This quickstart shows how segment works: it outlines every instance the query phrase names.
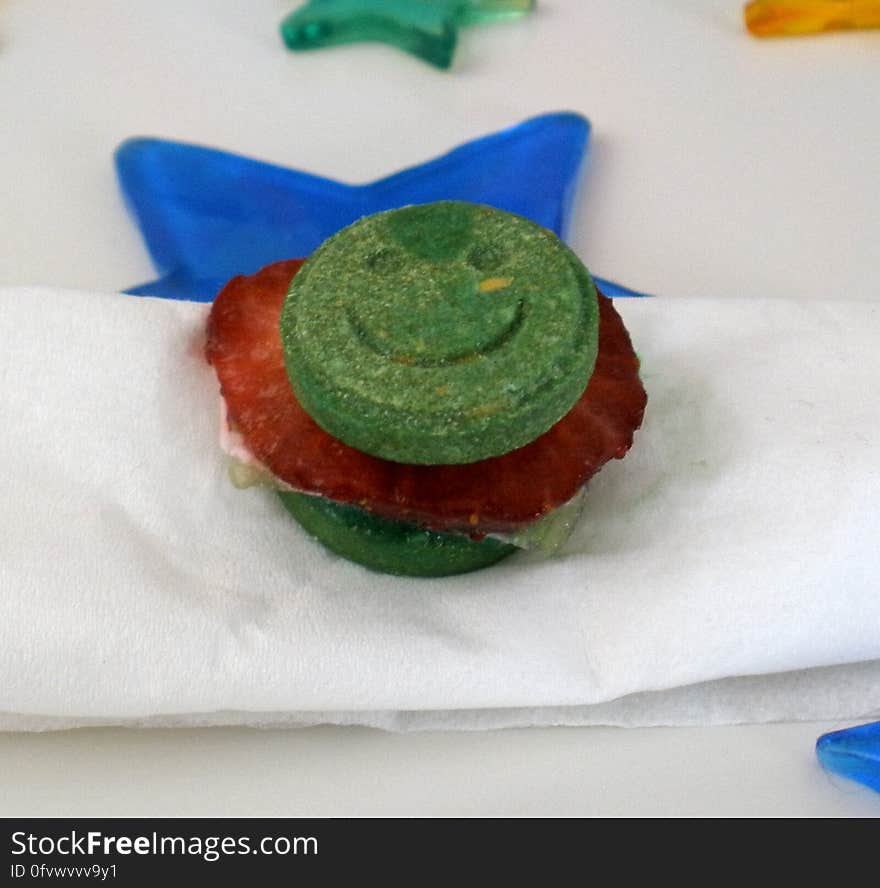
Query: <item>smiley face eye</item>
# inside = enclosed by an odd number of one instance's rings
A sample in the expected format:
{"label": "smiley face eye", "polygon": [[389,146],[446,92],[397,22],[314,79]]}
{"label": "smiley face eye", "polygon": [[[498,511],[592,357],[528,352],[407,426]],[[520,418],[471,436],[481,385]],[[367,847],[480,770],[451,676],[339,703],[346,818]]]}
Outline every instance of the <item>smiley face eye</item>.
{"label": "smiley face eye", "polygon": [[481,274],[485,274],[495,271],[502,266],[506,258],[504,251],[498,247],[492,244],[484,244],[473,247],[468,253],[465,262]]}
{"label": "smiley face eye", "polygon": [[389,274],[393,273],[402,267],[404,261],[403,257],[398,251],[388,248],[381,248],[365,257],[364,263],[367,270],[373,273],[380,274]]}

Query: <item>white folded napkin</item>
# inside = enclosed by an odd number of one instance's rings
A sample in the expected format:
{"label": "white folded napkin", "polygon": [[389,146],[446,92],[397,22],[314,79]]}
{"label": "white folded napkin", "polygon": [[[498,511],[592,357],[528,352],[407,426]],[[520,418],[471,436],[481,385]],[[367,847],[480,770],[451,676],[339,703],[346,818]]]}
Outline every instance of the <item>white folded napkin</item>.
{"label": "white folded napkin", "polygon": [[249,724],[362,723],[394,728],[472,728],[522,724],[688,724],[804,718],[851,718],[880,713],[880,471],[880,307],[868,302],[800,302],[770,299],[630,300],[617,302],[640,354],[649,401],[645,422],[627,459],[609,465],[590,483],[585,516],[562,555],[549,559],[525,552],[481,572],[439,580],[405,579],[373,574],[326,551],[303,533],[269,491],[233,489],[218,444],[217,383],[200,352],[205,306],[122,296],[31,288],[0,288],[0,728],[38,729],[86,724]]}

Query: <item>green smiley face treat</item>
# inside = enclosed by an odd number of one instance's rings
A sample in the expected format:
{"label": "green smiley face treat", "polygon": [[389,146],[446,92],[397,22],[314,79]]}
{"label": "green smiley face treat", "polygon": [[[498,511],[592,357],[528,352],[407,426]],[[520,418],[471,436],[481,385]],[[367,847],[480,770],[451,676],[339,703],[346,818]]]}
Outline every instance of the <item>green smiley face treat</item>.
{"label": "green smiley face treat", "polygon": [[584,484],[607,460],[624,456],[642,419],[646,398],[628,335],[610,300],[598,293],[586,268],[553,234],[523,218],[486,206],[444,201],[367,216],[329,239],[310,258],[276,263],[251,276],[234,278],[217,297],[208,320],[207,357],[216,370],[237,458],[249,464],[248,472],[278,488],[286,510],[332,551],[377,571],[418,576],[443,576],[488,566],[524,546],[546,549],[561,544],[576,517]]}
{"label": "green smiley face treat", "polygon": [[516,551],[515,546],[490,538],[477,541],[461,534],[437,533],[412,524],[381,518],[361,508],[299,493],[280,491],[279,495],[285,507],[307,531],[336,553],[377,571],[394,574],[429,577],[444,576],[468,572],[491,565]]}
{"label": "green smiley face treat", "polygon": [[301,404],[324,430],[359,450],[389,460],[430,465],[468,463],[499,455],[531,442],[558,421],[582,395],[593,368],[597,350],[598,314],[596,289],[580,262],[552,233],[522,218],[491,208],[456,201],[404,208],[365,218],[329,239],[310,257],[294,280],[281,316],[281,333],[290,380]]}

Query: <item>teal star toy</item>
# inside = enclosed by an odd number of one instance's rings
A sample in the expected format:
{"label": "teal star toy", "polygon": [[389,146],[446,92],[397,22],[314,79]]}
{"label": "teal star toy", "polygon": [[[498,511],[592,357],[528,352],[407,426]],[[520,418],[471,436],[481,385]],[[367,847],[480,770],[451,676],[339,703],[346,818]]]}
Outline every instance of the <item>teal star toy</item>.
{"label": "teal star toy", "polygon": [[286,45],[293,50],[307,50],[363,41],[376,41],[394,45],[442,69],[449,68],[454,53],[458,27],[519,17],[534,9],[535,0],[310,0],[282,22],[281,32]]}

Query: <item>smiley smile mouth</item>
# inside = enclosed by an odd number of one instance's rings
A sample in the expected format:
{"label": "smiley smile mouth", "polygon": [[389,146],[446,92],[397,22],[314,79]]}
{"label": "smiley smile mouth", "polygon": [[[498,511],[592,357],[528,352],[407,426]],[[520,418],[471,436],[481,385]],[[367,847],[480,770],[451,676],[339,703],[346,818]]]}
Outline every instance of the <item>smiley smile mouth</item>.
{"label": "smiley smile mouth", "polygon": [[526,308],[524,300],[518,300],[513,318],[494,337],[483,344],[477,349],[462,350],[441,355],[421,354],[417,351],[403,352],[393,347],[392,342],[384,341],[384,337],[371,332],[358,316],[356,308],[348,306],[346,314],[354,335],[372,351],[401,365],[431,368],[471,362],[495,352],[509,342],[522,326],[526,315]]}

